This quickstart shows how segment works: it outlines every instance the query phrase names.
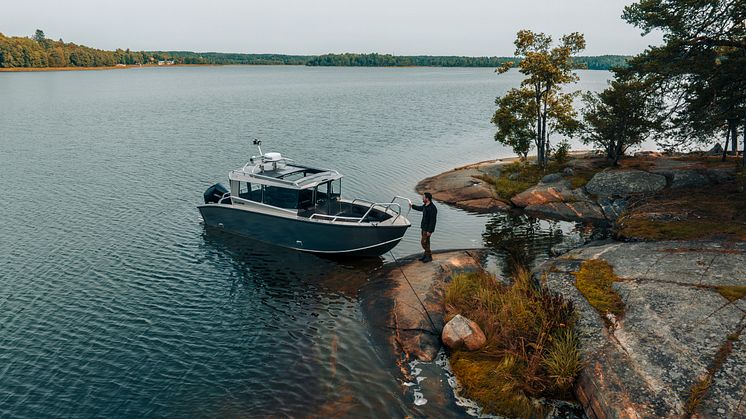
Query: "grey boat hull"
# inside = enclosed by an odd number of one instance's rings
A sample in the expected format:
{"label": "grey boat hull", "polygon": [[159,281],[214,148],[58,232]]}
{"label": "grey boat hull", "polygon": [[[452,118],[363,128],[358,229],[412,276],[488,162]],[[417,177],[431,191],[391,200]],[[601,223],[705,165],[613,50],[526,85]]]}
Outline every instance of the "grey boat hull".
{"label": "grey boat hull", "polygon": [[328,255],[379,256],[392,249],[397,245],[410,225],[380,225],[369,223],[332,223],[325,221],[311,220],[301,217],[282,217],[241,209],[230,205],[206,204],[198,207],[206,225],[275,245],[301,251]]}

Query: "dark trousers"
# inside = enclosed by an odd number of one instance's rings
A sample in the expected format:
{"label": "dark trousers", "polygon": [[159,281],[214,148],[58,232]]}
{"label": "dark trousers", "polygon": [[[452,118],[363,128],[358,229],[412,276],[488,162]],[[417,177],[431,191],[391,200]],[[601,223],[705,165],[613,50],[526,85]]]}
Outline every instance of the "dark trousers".
{"label": "dark trousers", "polygon": [[432,256],[432,254],[430,246],[430,236],[428,236],[424,230],[421,233],[421,245],[424,250],[425,255],[430,256]]}

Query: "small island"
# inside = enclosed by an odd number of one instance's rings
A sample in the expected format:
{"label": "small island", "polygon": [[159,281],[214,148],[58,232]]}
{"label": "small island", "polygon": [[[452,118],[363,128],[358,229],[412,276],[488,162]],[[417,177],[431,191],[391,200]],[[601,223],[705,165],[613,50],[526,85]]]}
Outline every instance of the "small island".
{"label": "small island", "polygon": [[[576,398],[587,416],[594,418],[639,417],[740,417],[746,414],[746,349],[743,344],[746,310],[746,155],[737,149],[741,130],[746,138],[746,98],[743,87],[745,39],[738,16],[722,11],[732,21],[703,35],[697,17],[709,13],[705,3],[675,11],[656,2],[642,2],[625,7],[624,20],[649,31],[655,27],[667,35],[665,45],[644,51],[616,70],[606,91],[582,94],[566,87],[578,80],[571,57],[586,48],[582,33],[565,34],[555,47],[551,36],[526,30],[517,33],[515,54],[521,61],[504,63],[497,71],[503,73],[516,66],[525,77],[521,84],[497,98],[492,122],[497,128],[495,140],[512,148],[518,157],[473,163],[420,181],[415,190],[432,193],[436,200],[473,212],[521,211],[540,218],[568,220],[611,231],[611,238],[566,248],[539,266],[516,266],[506,278],[471,267],[468,272],[453,272],[443,260],[439,272],[450,272],[439,294],[442,338],[463,394],[477,401],[486,413],[511,416],[545,416],[552,409],[539,400]],[[593,149],[574,153],[566,139],[552,146],[550,133],[578,138]],[[657,142],[660,151],[628,152],[649,140]],[[571,103],[580,96],[584,103],[581,113]]]}

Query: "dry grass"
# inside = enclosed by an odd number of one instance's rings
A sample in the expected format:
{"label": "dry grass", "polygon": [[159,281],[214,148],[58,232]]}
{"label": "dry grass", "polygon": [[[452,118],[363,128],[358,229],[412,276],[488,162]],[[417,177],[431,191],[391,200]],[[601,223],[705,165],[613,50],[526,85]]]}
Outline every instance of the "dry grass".
{"label": "dry grass", "polygon": [[488,273],[463,274],[455,277],[446,290],[446,300],[449,317],[458,313],[476,322],[482,327],[487,338],[487,345],[478,351],[470,352],[458,350],[451,353],[451,365],[467,396],[478,402],[486,412],[518,417],[540,414],[541,408],[532,403],[532,398],[550,396],[556,397],[565,395],[581,368],[581,363],[577,340],[571,330],[576,317],[572,304],[533,284],[527,271],[519,270],[510,286],[500,284]]}
{"label": "dry grass", "polygon": [[618,277],[613,273],[613,267],[603,260],[598,259],[596,260],[587,260],[582,263],[579,271],[574,273],[576,280],[576,286],[588,301],[601,315],[605,322],[609,322],[606,316],[607,312],[619,317],[623,316],[624,311],[624,306],[620,296],[612,287],[613,282],[618,281]]}
{"label": "dry grass", "polygon": [[691,387],[685,406],[685,411],[689,417],[693,416],[701,402],[703,400],[712,384],[713,378],[717,371],[720,370],[727,360],[733,350],[733,342],[738,340],[743,329],[743,326],[734,333],[728,335],[726,339],[721,345],[705,375]]}
{"label": "dry grass", "polygon": [[737,182],[705,188],[697,189],[668,190],[639,202],[632,206],[618,221],[617,234],[621,239],[646,240],[650,241],[661,240],[684,240],[714,238],[737,241],[746,240],[746,191]]}

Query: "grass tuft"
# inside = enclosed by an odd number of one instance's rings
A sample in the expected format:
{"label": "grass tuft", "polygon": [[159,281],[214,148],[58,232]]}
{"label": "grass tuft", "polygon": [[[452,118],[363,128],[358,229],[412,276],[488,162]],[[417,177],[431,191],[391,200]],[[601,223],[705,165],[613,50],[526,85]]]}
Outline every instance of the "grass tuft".
{"label": "grass tuft", "polygon": [[624,307],[621,298],[612,287],[613,282],[618,281],[618,277],[613,273],[613,267],[603,260],[597,259],[595,260],[587,260],[582,263],[579,271],[574,273],[576,280],[576,285],[578,289],[588,301],[601,315],[605,322],[609,322],[606,316],[608,312],[618,317],[622,316],[624,312]]}
{"label": "grass tuft", "polygon": [[582,367],[577,339],[574,335],[572,328],[576,319],[572,303],[550,293],[545,288],[535,286],[528,271],[520,268],[515,275],[511,286],[498,283],[493,276],[485,272],[456,275],[446,290],[446,299],[449,317],[458,313],[478,323],[487,336],[487,344],[479,351],[471,352],[456,350],[450,356],[451,365],[466,395],[476,401],[488,413],[520,417],[540,414],[540,408],[530,401],[536,397],[560,397],[565,395]]}
{"label": "grass tuft", "polygon": [[717,286],[716,289],[721,295],[729,301],[735,301],[740,299],[746,296],[746,286],[740,285],[728,285],[724,286]]}
{"label": "grass tuft", "polygon": [[582,368],[582,363],[578,340],[574,333],[570,330],[566,328],[561,330],[552,337],[552,345],[547,354],[544,360],[544,364],[550,377],[553,379],[557,388],[563,391],[567,391],[570,387]]}

